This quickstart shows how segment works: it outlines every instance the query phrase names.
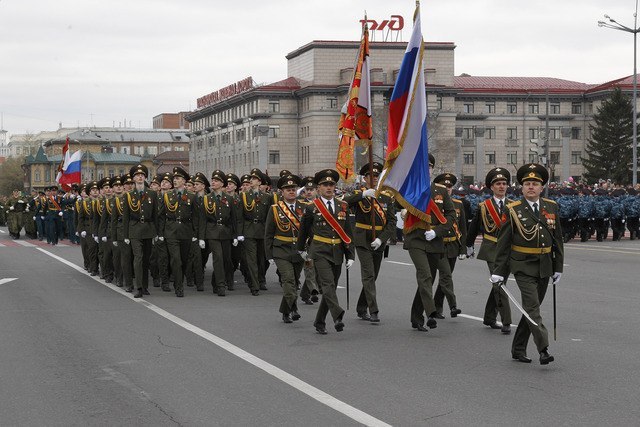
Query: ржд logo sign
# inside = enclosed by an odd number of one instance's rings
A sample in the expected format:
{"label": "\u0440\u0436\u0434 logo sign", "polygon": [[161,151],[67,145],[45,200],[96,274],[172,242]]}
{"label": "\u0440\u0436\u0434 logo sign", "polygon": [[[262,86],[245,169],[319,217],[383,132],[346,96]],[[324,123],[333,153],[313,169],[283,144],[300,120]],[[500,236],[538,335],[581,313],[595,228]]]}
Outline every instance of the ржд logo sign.
{"label": "\u0440\u0436\u0434 logo sign", "polygon": [[371,32],[371,40],[374,41],[376,32],[380,31],[384,41],[392,39],[388,41],[393,41],[393,35],[395,35],[395,41],[401,40],[401,31],[404,26],[404,20],[402,16],[398,15],[391,15],[390,19],[386,19],[379,22],[376,20],[370,19],[364,20],[360,20],[360,24],[367,24],[369,29]]}

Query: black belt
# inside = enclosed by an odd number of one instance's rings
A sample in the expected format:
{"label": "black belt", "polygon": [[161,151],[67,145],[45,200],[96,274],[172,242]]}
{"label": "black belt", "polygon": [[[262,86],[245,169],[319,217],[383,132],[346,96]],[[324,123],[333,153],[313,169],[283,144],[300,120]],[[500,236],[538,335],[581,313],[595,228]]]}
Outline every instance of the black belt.
{"label": "black belt", "polygon": [[250,219],[252,220],[248,220],[254,223],[259,223],[262,221],[259,219]]}
{"label": "black belt", "polygon": [[140,223],[144,223],[149,221],[148,219],[146,220],[143,218],[131,218],[132,221],[136,221]]}
{"label": "black belt", "polygon": [[167,218],[167,221],[173,222],[184,223],[189,223],[191,222],[191,218],[182,219],[174,218]]}
{"label": "black belt", "polygon": [[219,226],[225,225],[222,220],[208,219],[207,218],[207,222],[210,223],[215,223],[217,225],[221,225]]}

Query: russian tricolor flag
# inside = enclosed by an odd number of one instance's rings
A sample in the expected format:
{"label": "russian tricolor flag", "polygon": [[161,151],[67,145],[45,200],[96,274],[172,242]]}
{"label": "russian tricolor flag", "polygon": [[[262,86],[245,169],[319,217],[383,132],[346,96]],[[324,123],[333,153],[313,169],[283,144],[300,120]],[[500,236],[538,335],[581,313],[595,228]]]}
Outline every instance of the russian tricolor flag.
{"label": "russian tricolor flag", "polygon": [[81,183],[81,168],[82,152],[79,150],[69,156],[68,151],[65,155],[65,159],[63,168],[62,173],[58,181],[61,185],[77,183]]}
{"label": "russian tricolor flag", "polygon": [[420,220],[427,221],[427,212],[430,196],[430,185],[427,132],[427,109],[423,62],[423,43],[420,19],[419,6],[417,6],[414,16],[414,25],[394,88],[389,106],[387,156],[384,169],[381,175],[379,188],[390,190],[405,209]]}

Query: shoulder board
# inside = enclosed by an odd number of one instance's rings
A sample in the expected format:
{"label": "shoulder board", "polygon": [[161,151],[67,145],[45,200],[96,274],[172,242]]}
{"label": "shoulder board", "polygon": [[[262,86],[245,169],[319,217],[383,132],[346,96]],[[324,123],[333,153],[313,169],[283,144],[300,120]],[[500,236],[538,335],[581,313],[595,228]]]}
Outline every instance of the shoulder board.
{"label": "shoulder board", "polygon": [[553,199],[542,198],[542,200],[548,203],[555,204],[557,204],[556,201],[552,200]]}
{"label": "shoulder board", "polygon": [[514,207],[520,205],[522,202],[522,200],[516,200],[518,201],[514,201],[507,204],[507,207]]}
{"label": "shoulder board", "polygon": [[446,186],[442,184],[438,183],[435,183],[435,186],[443,188],[447,189],[446,188]]}
{"label": "shoulder board", "polygon": [[387,190],[384,190],[379,193],[388,197],[393,198],[393,193],[391,193],[391,192]]}
{"label": "shoulder board", "polygon": [[455,203],[461,204],[463,203],[462,201],[458,199],[452,198],[452,201]]}
{"label": "shoulder board", "polygon": [[303,205],[309,205],[313,203],[305,200],[298,199],[297,202]]}

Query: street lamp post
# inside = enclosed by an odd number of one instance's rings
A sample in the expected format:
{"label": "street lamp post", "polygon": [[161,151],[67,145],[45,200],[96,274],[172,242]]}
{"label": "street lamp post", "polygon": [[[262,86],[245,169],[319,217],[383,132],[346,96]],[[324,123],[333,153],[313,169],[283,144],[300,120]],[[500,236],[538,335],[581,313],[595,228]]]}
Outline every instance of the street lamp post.
{"label": "street lamp post", "polygon": [[637,48],[637,35],[640,30],[637,24],[637,20],[638,0],[636,0],[636,4],[634,16],[634,25],[633,29],[621,24],[606,14],[604,16],[607,21],[598,21],[598,26],[626,32],[633,34],[634,45],[633,47],[634,55],[633,64],[634,62],[633,79],[633,131],[632,154],[632,181],[634,188],[637,184],[637,108],[636,104],[637,98]]}

